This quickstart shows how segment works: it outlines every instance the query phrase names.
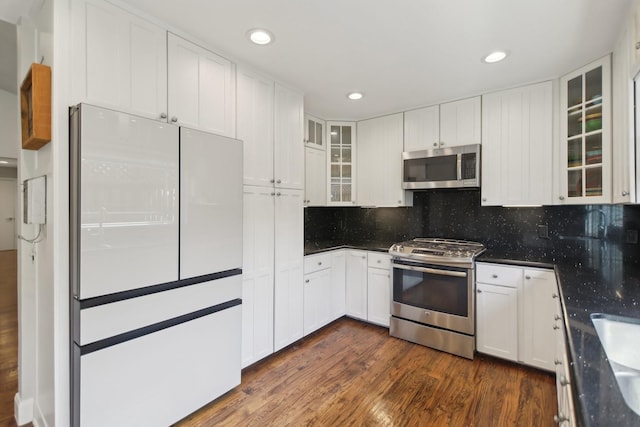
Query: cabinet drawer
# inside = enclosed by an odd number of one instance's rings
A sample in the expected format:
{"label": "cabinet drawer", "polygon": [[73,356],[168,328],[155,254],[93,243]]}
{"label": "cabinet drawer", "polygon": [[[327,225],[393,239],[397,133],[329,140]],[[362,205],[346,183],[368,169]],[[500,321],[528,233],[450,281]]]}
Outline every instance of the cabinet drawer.
{"label": "cabinet drawer", "polygon": [[304,274],[306,274],[321,270],[326,269],[331,267],[331,252],[321,253],[323,254],[309,255],[304,257]]}
{"label": "cabinet drawer", "polygon": [[511,287],[516,287],[521,286],[523,274],[523,269],[519,267],[510,267],[494,264],[488,264],[476,263],[476,281],[479,283],[485,283]]}
{"label": "cabinet drawer", "polygon": [[368,252],[368,267],[372,267],[386,269],[390,269],[391,265],[391,256],[385,253],[372,252]]}

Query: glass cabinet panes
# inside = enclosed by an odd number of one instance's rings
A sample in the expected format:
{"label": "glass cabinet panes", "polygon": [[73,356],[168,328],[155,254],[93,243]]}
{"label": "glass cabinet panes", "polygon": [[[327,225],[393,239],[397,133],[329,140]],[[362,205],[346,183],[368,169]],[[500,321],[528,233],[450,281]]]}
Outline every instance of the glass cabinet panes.
{"label": "glass cabinet panes", "polygon": [[316,148],[320,148],[324,149],[324,123],[310,116],[306,116],[306,137],[305,142],[310,145]]}
{"label": "glass cabinet panes", "polygon": [[610,160],[603,157],[604,140],[603,125],[603,104],[605,81],[604,62],[599,62],[597,66],[588,67],[563,80],[566,93],[566,103],[563,102],[565,119],[564,145],[566,152],[565,174],[567,181],[566,197],[570,198],[599,197],[604,195],[603,188],[604,184],[603,173],[604,162]]}
{"label": "glass cabinet panes", "polygon": [[328,125],[329,132],[328,139],[330,143],[329,172],[330,176],[329,191],[330,203],[352,203],[354,194],[353,187],[353,179],[352,160],[353,146],[355,139],[355,125],[351,123],[332,123]]}

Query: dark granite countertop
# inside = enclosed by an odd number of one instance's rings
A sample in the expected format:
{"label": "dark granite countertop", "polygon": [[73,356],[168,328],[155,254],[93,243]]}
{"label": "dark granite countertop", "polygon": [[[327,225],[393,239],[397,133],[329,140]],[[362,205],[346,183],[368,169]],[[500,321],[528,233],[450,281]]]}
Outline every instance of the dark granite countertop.
{"label": "dark granite countertop", "polygon": [[[640,417],[627,406],[620,391],[604,350],[598,338],[590,317],[592,313],[603,313],[640,319],[640,266],[628,260],[624,262],[618,246],[601,243],[578,259],[564,258],[549,255],[543,251],[528,250],[505,253],[495,250],[488,250],[479,257],[477,261],[506,263],[525,266],[555,268],[564,314],[571,365],[571,382],[578,425],[587,427],[598,426],[640,426]],[[633,345],[640,345],[640,336],[637,343]]]}
{"label": "dark granite countertop", "polygon": [[337,249],[351,249],[373,251],[384,252],[388,252],[388,250],[394,242],[380,241],[347,242],[341,241],[319,241],[309,242],[305,242],[304,252],[305,256]]}

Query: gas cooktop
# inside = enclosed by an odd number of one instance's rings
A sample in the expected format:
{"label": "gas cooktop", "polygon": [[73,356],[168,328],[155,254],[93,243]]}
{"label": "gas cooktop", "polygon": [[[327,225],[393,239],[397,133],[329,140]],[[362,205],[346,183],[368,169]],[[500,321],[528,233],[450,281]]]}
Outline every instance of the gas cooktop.
{"label": "gas cooktop", "polygon": [[473,263],[474,259],[486,249],[482,243],[461,240],[438,238],[417,238],[412,240],[398,243],[391,246],[389,253],[395,258],[402,258],[429,263],[434,263],[442,265],[450,265],[468,264]]}

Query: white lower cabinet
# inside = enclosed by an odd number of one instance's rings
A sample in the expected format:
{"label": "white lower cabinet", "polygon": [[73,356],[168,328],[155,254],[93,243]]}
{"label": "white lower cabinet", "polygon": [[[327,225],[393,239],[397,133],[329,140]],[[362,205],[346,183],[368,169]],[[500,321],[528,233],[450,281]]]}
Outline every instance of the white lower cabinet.
{"label": "white lower cabinet", "polygon": [[476,291],[477,317],[477,351],[517,362],[518,352],[518,312],[517,307],[518,289],[513,287],[493,285],[484,283],[477,283]]}
{"label": "white lower cabinet", "polygon": [[367,252],[359,250],[346,250],[346,314],[351,317],[362,320],[367,320]]}
{"label": "white lower cabinet", "polygon": [[337,250],[331,252],[331,321],[335,320],[345,315],[346,311],[346,250]]}
{"label": "white lower cabinet", "polygon": [[367,320],[378,325],[389,327],[391,298],[391,283],[390,256],[383,253],[370,252],[368,255],[367,296]]}
{"label": "white lower cabinet", "polygon": [[305,256],[304,262],[304,335],[307,335],[327,324],[331,321],[332,309],[332,291],[331,282],[332,278],[331,265],[332,257],[330,253],[323,253],[315,255]]}
{"label": "white lower cabinet", "polygon": [[558,413],[554,418],[558,425],[572,427],[576,425],[573,401],[573,396],[570,384],[570,377],[568,357],[566,342],[565,329],[563,325],[560,305],[557,303],[557,314],[558,320],[554,323],[556,334],[556,353],[554,361],[556,377],[556,384],[558,408]]}
{"label": "white lower cabinet", "polygon": [[476,263],[476,279],[477,351],[554,372],[554,359],[556,342],[554,332],[554,324],[557,314],[557,286],[553,270],[500,265],[491,263]]}

